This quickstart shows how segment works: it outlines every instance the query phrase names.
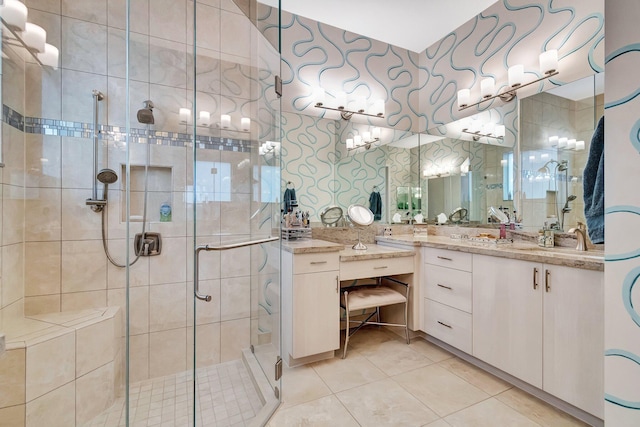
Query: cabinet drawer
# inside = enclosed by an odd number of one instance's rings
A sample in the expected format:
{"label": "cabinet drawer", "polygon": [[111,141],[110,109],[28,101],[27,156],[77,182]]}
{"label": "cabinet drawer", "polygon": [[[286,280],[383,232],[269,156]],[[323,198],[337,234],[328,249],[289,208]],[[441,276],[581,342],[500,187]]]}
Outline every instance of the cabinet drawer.
{"label": "cabinet drawer", "polygon": [[330,252],[326,253],[321,253],[299,254],[294,255],[293,270],[293,274],[300,274],[317,272],[326,271],[339,270],[339,257],[338,252]]}
{"label": "cabinet drawer", "polygon": [[432,248],[425,248],[425,263],[471,272],[472,270],[472,254],[468,253]]}
{"label": "cabinet drawer", "polygon": [[432,336],[441,340],[469,354],[472,354],[472,316],[468,313],[464,312],[425,298],[424,301],[424,322],[425,332]]}
{"label": "cabinet drawer", "polygon": [[340,280],[349,280],[361,278],[374,277],[413,273],[414,267],[414,256],[406,256],[404,257],[373,259],[358,261],[348,261],[340,263]]}
{"label": "cabinet drawer", "polygon": [[428,265],[425,269],[425,289],[424,297],[428,298],[432,300],[458,309],[470,313],[472,310],[472,273],[433,265]]}

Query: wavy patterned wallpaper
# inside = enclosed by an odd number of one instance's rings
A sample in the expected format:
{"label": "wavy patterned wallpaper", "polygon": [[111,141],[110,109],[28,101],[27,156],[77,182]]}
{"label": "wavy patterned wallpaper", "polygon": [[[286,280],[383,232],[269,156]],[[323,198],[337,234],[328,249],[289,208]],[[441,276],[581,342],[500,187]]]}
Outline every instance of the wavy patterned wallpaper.
{"label": "wavy patterned wallpaper", "polygon": [[[370,123],[376,126],[391,127],[402,130],[415,130],[418,126],[417,116],[418,108],[418,54],[413,52],[302,17],[282,12],[282,77],[284,82],[283,111],[298,112],[312,116],[335,119],[339,117],[338,113],[314,107],[313,89],[319,86],[327,90],[326,103],[330,105],[337,91],[345,91],[349,97],[365,96],[370,104],[381,97],[385,102],[385,118],[367,118],[363,116],[356,116],[351,120],[358,123]],[[265,11],[264,18],[269,19]]]}
{"label": "wavy patterned wallpaper", "polygon": [[606,426],[640,426],[640,314],[638,310],[640,297],[636,284],[640,276],[640,228],[637,221],[640,214],[640,194],[635,188],[640,178],[638,166],[640,159],[640,77],[640,34],[638,30],[638,18],[640,14],[640,4],[635,0],[606,0],[607,27],[605,93],[605,195],[606,258],[605,273],[605,418]]}

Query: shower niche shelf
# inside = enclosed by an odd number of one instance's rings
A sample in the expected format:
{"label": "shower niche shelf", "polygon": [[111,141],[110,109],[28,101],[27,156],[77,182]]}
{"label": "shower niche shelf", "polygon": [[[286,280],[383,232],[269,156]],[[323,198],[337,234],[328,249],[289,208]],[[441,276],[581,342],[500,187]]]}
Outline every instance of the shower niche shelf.
{"label": "shower niche shelf", "polygon": [[[147,217],[147,222],[160,222],[160,209],[163,204],[167,203],[173,207],[172,178],[172,167],[160,166],[148,166],[148,173]],[[145,165],[131,165],[130,170],[130,216],[130,222],[142,222],[144,213],[145,169]],[[126,180],[126,165],[121,165],[121,176],[123,177],[121,191],[122,196],[121,211],[121,221],[126,223],[126,205],[124,202],[124,196],[127,183]]]}

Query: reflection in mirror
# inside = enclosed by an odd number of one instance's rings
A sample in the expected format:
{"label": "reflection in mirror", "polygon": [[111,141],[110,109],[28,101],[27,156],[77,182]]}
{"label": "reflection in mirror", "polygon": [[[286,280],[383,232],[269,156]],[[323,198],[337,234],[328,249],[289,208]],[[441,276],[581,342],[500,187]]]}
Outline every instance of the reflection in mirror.
{"label": "reflection in mirror", "polygon": [[429,130],[429,135],[421,135],[420,160],[422,171],[422,190],[426,197],[427,222],[436,224],[438,215],[460,225],[479,226],[492,222],[486,211],[492,206],[515,219],[514,212],[514,179],[513,146],[500,137],[502,130],[496,133],[495,128],[502,125],[504,113],[497,108]]}
{"label": "reflection in mirror", "polygon": [[577,226],[577,222],[585,222],[582,183],[582,175],[589,151],[591,138],[598,121],[604,113],[604,74],[600,73],[524,99],[520,100],[520,146],[522,171],[521,175],[523,227],[530,231],[538,230],[546,223],[550,226],[555,223],[557,229],[566,231]]}

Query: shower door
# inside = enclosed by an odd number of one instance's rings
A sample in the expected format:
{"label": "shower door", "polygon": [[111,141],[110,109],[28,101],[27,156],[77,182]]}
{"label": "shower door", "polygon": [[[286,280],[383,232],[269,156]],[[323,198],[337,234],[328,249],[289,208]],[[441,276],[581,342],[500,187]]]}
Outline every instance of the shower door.
{"label": "shower door", "polygon": [[[193,139],[191,159],[187,158],[187,169],[192,168],[192,176],[187,178],[187,216],[192,219],[193,239],[187,243],[193,250],[193,356],[195,425],[233,425],[240,422],[263,424],[279,403],[280,384],[275,372],[280,356],[280,281],[279,202],[280,176],[279,135],[280,103],[274,89],[275,77],[279,68],[280,56],[248,17],[249,12],[228,1],[219,11],[205,3],[195,2],[193,41],[191,49],[193,87],[186,90],[191,112],[190,133]],[[216,12],[220,15],[218,26]]]}

